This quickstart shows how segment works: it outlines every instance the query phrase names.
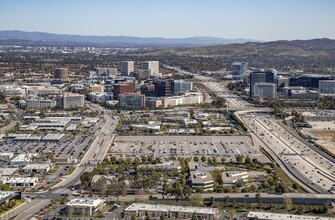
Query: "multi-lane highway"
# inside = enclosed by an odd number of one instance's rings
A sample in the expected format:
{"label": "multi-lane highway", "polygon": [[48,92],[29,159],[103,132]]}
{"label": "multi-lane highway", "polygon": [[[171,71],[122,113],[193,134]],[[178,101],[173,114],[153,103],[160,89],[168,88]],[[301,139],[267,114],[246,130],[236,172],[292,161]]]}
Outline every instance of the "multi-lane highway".
{"label": "multi-lane highway", "polygon": [[197,76],[209,90],[216,93],[216,95],[226,98],[229,109],[235,108],[241,110],[235,113],[247,126],[255,144],[263,145],[265,148],[281,166],[288,176],[297,182],[310,192],[325,193],[335,193],[335,164],[333,160],[313,148],[300,139],[293,135],[285,129],[274,119],[268,113],[255,113],[268,109],[256,108],[246,102],[246,101],[235,95],[231,95],[222,85],[210,78],[203,76]]}
{"label": "multi-lane highway", "polygon": [[252,133],[253,133],[265,143],[269,148],[284,165],[290,173],[294,175],[304,187],[314,192],[323,193],[330,192],[334,193],[335,175],[335,163],[322,155],[319,154],[307,145],[289,133],[269,115],[250,113],[240,115],[242,119],[246,124]]}
{"label": "multi-lane highway", "polygon": [[80,179],[81,174],[86,171],[92,170],[98,163],[103,161],[114,139],[114,131],[118,123],[118,117],[114,116],[114,118],[111,117],[111,112],[103,109],[102,107],[95,105],[97,109],[104,111],[105,124],[95,137],[95,139],[85,154],[81,161],[77,164],[76,168],[73,173],[69,175],[64,177],[63,181],[56,185],[50,190],[48,192],[40,193],[30,194],[31,196],[35,196],[35,199],[29,201],[25,204],[16,209],[13,210],[9,213],[6,214],[9,216],[16,216],[17,220],[29,219],[49,204],[52,198],[58,197],[63,194],[70,192],[69,188],[77,183]]}

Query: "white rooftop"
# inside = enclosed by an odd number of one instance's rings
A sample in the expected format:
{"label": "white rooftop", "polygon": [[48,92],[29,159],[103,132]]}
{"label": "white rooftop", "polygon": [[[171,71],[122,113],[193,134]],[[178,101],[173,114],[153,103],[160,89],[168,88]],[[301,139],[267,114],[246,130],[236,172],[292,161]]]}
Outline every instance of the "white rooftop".
{"label": "white rooftop", "polygon": [[334,220],[335,218],[329,217],[308,216],[304,215],[296,215],[292,214],[276,213],[258,212],[250,211],[247,216],[247,218],[256,218],[262,220],[262,219],[277,220],[289,219],[296,220],[294,219],[307,220]]}
{"label": "white rooftop", "polygon": [[217,210],[219,209],[213,208],[196,207],[186,206],[175,206],[167,205],[153,204],[133,203],[133,204],[126,208],[125,211],[151,211],[170,212],[175,212],[190,213],[209,214],[214,214],[219,211]]}
{"label": "white rooftop", "polygon": [[67,206],[80,206],[91,207],[95,207],[99,205],[105,201],[101,199],[90,199],[74,198],[76,199],[72,199],[69,203],[68,201]]}

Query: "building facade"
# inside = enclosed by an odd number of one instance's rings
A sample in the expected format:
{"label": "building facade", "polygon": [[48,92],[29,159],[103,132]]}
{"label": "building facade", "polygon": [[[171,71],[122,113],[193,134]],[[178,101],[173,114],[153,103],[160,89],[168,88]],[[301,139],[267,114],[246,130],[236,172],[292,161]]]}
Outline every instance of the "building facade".
{"label": "building facade", "polygon": [[276,98],[277,94],[277,91],[276,84],[270,83],[256,83],[253,90],[254,92],[253,97],[257,97],[261,100],[270,99],[272,99]]}
{"label": "building facade", "polygon": [[249,63],[243,62],[234,62],[232,65],[232,71],[233,79],[236,80],[243,80],[244,76],[247,74],[248,64]]}
{"label": "building facade", "polygon": [[127,76],[131,75],[134,71],[134,61],[122,61],[121,64],[121,75],[123,76]]}
{"label": "building facade", "polygon": [[320,80],[319,83],[319,93],[323,95],[335,95],[335,80]]}
{"label": "building facade", "polygon": [[134,93],[131,93],[127,94],[121,94],[118,96],[119,102],[119,106],[123,107],[134,108],[141,108],[145,106],[145,95],[141,94]]}
{"label": "building facade", "polygon": [[83,94],[71,93],[64,93],[62,97],[62,108],[65,109],[73,107],[84,107],[84,100],[85,98]]}
{"label": "building facade", "polygon": [[113,89],[113,98],[114,100],[118,100],[118,96],[121,94],[134,93],[135,91],[135,83],[131,83],[129,82],[127,83],[120,83],[114,84]]}
{"label": "building facade", "polygon": [[54,100],[26,100],[25,103],[25,107],[28,109],[47,109],[56,107],[56,101]]}
{"label": "building facade", "polygon": [[250,99],[252,99],[254,95],[254,87],[256,83],[274,83],[275,81],[275,76],[274,72],[270,71],[262,71],[260,72],[254,72],[250,73]]}
{"label": "building facade", "polygon": [[149,76],[158,76],[160,75],[159,68],[159,61],[143,61],[141,64],[141,70],[143,71],[147,71],[149,72]]}
{"label": "building facade", "polygon": [[173,83],[172,87],[173,93],[173,94],[177,95],[176,94],[182,93],[189,92],[193,90],[193,82],[187,82],[183,80],[174,80]]}

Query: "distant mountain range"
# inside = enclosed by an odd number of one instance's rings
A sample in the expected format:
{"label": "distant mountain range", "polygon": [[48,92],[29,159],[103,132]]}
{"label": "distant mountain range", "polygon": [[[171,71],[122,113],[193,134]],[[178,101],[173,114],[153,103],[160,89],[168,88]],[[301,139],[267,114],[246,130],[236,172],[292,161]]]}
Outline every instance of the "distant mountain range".
{"label": "distant mountain range", "polygon": [[256,40],[246,39],[229,39],[209,37],[200,37],[178,38],[167,38],[145,37],[121,36],[97,36],[91,35],[89,36],[79,35],[57,34],[41,32],[29,32],[13,30],[5,30],[0,32],[0,39],[3,43],[10,42],[15,42],[23,44],[28,44],[32,42],[39,43],[64,43],[68,45],[69,43],[80,44],[110,45],[131,46],[198,46],[230,44],[236,43],[257,42],[261,42]]}

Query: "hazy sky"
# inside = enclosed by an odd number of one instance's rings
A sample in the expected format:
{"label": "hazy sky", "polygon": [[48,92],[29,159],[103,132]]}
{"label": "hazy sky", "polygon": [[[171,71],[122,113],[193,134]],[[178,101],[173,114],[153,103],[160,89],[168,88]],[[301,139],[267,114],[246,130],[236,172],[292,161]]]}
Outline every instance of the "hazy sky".
{"label": "hazy sky", "polygon": [[335,39],[335,0],[0,0],[0,30],[17,30],[89,35],[119,35],[153,37],[180,37],[203,36],[230,38],[242,38],[262,40],[295,39],[306,39],[326,37]]}

